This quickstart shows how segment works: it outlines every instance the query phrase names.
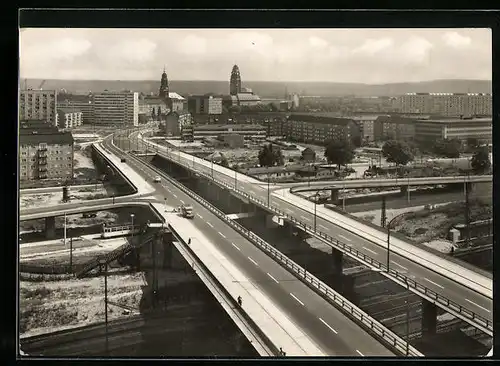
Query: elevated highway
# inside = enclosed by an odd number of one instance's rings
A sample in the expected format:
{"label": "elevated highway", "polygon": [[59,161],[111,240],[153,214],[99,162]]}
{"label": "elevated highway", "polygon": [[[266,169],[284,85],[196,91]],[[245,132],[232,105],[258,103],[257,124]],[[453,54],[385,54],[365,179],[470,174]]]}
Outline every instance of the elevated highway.
{"label": "elevated highway", "polygon": [[[295,196],[284,190],[271,192],[270,187],[255,179],[185,153],[148,142],[149,148],[156,149],[161,156],[198,173],[230,190],[236,191],[247,198],[253,203],[284,217],[288,217],[295,224],[305,229],[342,253],[364,259],[366,264],[440,307],[491,335],[493,331],[492,322],[492,280],[457,264],[431,254],[397,238],[391,237],[391,247],[388,255],[386,235],[360,223],[322,207],[317,208],[310,202]],[[461,178],[444,177],[438,182],[459,182]],[[480,181],[491,179],[482,176],[474,179]],[[387,270],[386,260],[389,256],[390,269]],[[312,227],[316,220],[316,228]]]}

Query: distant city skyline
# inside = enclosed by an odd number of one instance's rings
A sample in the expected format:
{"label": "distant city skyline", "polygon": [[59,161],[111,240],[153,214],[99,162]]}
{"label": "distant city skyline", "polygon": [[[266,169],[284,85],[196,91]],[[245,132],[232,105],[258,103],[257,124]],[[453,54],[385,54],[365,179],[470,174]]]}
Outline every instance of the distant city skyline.
{"label": "distant city skyline", "polygon": [[304,82],[327,82],[379,84],[449,79],[491,80],[492,70],[492,50],[491,31],[487,29],[67,29],[33,29],[20,29],[20,78],[87,80],[157,80],[165,65],[169,80],[200,80],[229,81],[231,70],[236,63],[239,67],[243,84],[253,81]]}

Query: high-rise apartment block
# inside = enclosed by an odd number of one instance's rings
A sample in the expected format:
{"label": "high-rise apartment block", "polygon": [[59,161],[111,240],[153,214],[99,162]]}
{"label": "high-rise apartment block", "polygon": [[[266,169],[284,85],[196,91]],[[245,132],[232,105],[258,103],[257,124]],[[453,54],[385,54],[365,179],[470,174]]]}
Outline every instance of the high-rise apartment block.
{"label": "high-rise apartment block", "polygon": [[121,125],[138,126],[139,97],[138,93],[129,91],[118,92],[104,91],[106,92],[96,93],[93,95],[94,115],[95,124],[106,125]]}
{"label": "high-rise apartment block", "polygon": [[44,120],[55,126],[56,122],[57,98],[57,92],[54,90],[28,90],[20,90],[19,109],[19,120],[26,120],[30,119],[37,120]]}
{"label": "high-rise apartment block", "polygon": [[193,95],[188,97],[188,109],[190,113],[197,114],[201,114],[218,115],[222,114],[222,97],[220,97],[209,95]]}
{"label": "high-rise apartment block", "polygon": [[58,108],[56,118],[56,126],[62,129],[71,129],[82,125],[82,112],[76,109],[70,108]]}
{"label": "high-rise apartment block", "polygon": [[74,109],[78,110],[82,112],[82,124],[88,125],[92,125],[94,122],[94,108],[92,98],[86,96],[84,100],[70,100],[58,101],[58,109],[62,108],[63,109]]}
{"label": "high-rise apartment block", "polygon": [[419,113],[458,117],[463,116],[467,117],[480,115],[483,116],[492,116],[492,95],[483,93],[408,93],[397,98],[395,106],[401,113]]}
{"label": "high-rise apartment block", "polygon": [[21,120],[19,132],[19,145],[20,181],[26,181],[42,179],[56,180],[71,180],[73,176],[74,142],[71,132],[60,132],[57,128],[44,120],[38,121],[34,120],[26,121]]}

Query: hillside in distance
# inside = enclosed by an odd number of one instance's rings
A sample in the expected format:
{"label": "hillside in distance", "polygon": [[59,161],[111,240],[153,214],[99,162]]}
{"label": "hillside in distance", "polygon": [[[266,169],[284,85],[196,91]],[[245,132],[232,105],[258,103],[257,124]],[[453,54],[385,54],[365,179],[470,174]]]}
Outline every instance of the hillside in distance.
{"label": "hillside in distance", "polygon": [[[246,83],[243,79],[242,86],[251,88],[254,92],[262,97],[277,98],[283,98],[286,90],[290,93],[296,92],[301,95],[330,96],[352,95],[361,96],[392,96],[412,92],[429,92],[464,93],[468,92],[483,93],[492,93],[492,82],[487,80],[438,80],[419,82],[413,82],[382,84],[343,83],[325,82],[274,82],[250,81]],[[63,80],[47,79],[42,87],[46,90],[57,89],[65,89],[72,93],[79,93],[98,92],[106,90],[131,90],[148,94],[152,92],[157,94],[159,87],[159,81],[151,80]],[[170,90],[182,95],[211,93],[224,94],[229,93],[229,83],[225,81],[192,81],[170,80]],[[41,79],[29,79],[26,84],[31,88],[38,88],[42,81]],[[21,79],[21,87],[24,87],[24,79]]]}

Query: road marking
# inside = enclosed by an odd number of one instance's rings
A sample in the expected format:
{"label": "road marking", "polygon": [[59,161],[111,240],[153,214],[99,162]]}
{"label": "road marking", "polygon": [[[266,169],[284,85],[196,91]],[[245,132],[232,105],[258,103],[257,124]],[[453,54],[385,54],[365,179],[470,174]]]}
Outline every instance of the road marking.
{"label": "road marking", "polygon": [[176,198],[177,198],[177,195],[174,193],[171,194]]}
{"label": "road marking", "polygon": [[290,293],[291,296],[298,302],[303,306],[304,306],[304,303],[299,300],[293,293]]}
{"label": "road marking", "polygon": [[204,218],[199,214],[195,214],[202,219]]}
{"label": "road marking", "polygon": [[271,274],[267,273],[267,275],[277,283],[279,284],[279,283]]}
{"label": "road marking", "polygon": [[392,263],[405,270],[408,270],[407,267],[405,267],[397,263],[398,262],[391,261]]}
{"label": "road marking", "polygon": [[302,215],[301,214],[301,218],[305,220],[309,220],[310,219],[306,217]]}
{"label": "road marking", "polygon": [[358,350],[355,351],[361,356],[364,357],[364,355]]}
{"label": "road marking", "polygon": [[363,250],[364,248],[365,250],[370,252],[376,255],[378,254],[378,253],[368,248],[363,246]]}
{"label": "road marking", "polygon": [[233,243],[231,243],[237,250],[241,251],[241,249]]}
{"label": "road marking", "polygon": [[338,334],[338,332],[328,324],[321,318],[318,319],[333,332],[336,334]]}
{"label": "road marking", "polygon": [[255,262],[252,258],[248,257],[248,259],[252,262],[257,266],[258,266],[257,262]]}
{"label": "road marking", "polygon": [[180,200],[180,201],[183,205],[185,202],[181,199]]}
{"label": "road marking", "polygon": [[226,238],[226,236],[220,232],[218,232],[219,234],[220,235],[225,238]]}
{"label": "road marking", "polygon": [[213,228],[213,225],[209,222],[207,222],[208,225]]}
{"label": "road marking", "polygon": [[325,226],[321,224],[319,224],[319,226],[326,230],[327,230],[329,229]]}
{"label": "road marking", "polygon": [[485,308],[470,300],[466,298],[465,300],[474,305],[488,312],[489,314],[491,311]]}
{"label": "road marking", "polygon": [[425,280],[435,285],[436,286],[441,287],[439,288],[444,289],[444,287],[432,281],[427,278],[424,277]]}
{"label": "road marking", "polygon": [[352,240],[340,234],[338,235],[341,239],[342,238],[350,242],[351,240],[352,242]]}

